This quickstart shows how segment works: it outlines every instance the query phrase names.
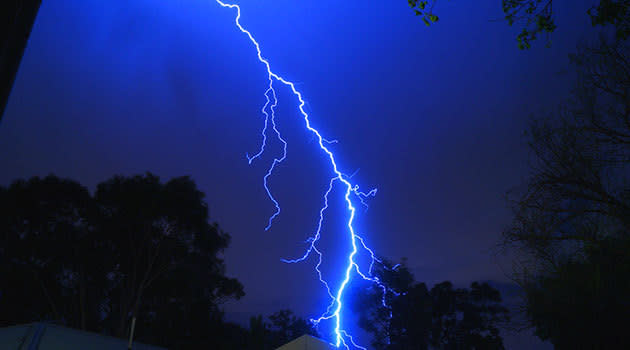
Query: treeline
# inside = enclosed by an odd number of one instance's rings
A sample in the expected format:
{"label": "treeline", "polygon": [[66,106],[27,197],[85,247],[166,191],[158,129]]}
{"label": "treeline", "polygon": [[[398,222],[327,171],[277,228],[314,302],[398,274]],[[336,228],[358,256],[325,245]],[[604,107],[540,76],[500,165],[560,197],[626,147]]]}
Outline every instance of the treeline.
{"label": "treeline", "polygon": [[216,328],[223,320],[219,306],[223,301],[243,297],[243,287],[238,281],[225,275],[225,266],[219,255],[228,246],[229,236],[216,225],[210,223],[204,197],[191,179],[182,176],[162,184],[155,175],[148,175],[128,177],[116,176],[98,185],[94,195],[77,182],[50,176],[16,181],[7,188],[0,188],[0,255],[0,274],[2,278],[0,304],[0,325],[5,325],[47,320],[75,328],[122,337],[128,336],[130,321],[137,318],[137,338],[156,344],[175,346],[174,341],[189,343],[204,335],[209,324]]}
{"label": "treeline", "polygon": [[[245,289],[236,279],[226,276],[221,254],[228,246],[230,237],[216,224],[211,224],[203,194],[189,177],[174,178],[164,183],[155,175],[147,174],[130,177],[116,176],[98,185],[93,195],[77,182],[52,176],[16,181],[6,188],[0,186],[0,276],[0,326],[45,321],[123,338],[128,338],[131,320],[136,319],[135,337],[137,341],[178,349],[196,349],[200,348],[254,350],[273,349],[305,334],[318,335],[312,323],[294,315],[290,310],[281,310],[266,317],[252,317],[247,327],[225,321],[221,307],[224,302],[241,298]],[[363,289],[353,299],[362,306],[355,310],[361,317],[361,326],[375,336],[377,347],[405,344],[416,347],[420,344],[457,344],[469,348],[475,344],[494,344],[492,348],[503,348],[496,325],[508,312],[499,306],[500,294],[487,284],[474,283],[470,289],[454,289],[447,281],[428,290],[424,285],[415,283],[407,268],[403,266],[396,269],[382,270],[382,280],[402,294],[389,296],[393,309],[382,309],[380,289]]]}
{"label": "treeline", "polygon": [[404,263],[393,266],[387,262],[377,267],[375,273],[386,288],[385,292],[378,284],[372,284],[361,289],[352,296],[352,311],[359,315],[359,326],[372,335],[371,348],[392,350],[399,349],[443,349],[448,350],[471,349],[481,349],[496,350],[505,349],[500,331],[509,323],[509,311],[502,303],[500,292],[488,283],[472,282],[469,288],[455,288],[451,282],[438,283],[429,289],[425,283],[417,282]]}
{"label": "treeline", "polygon": [[310,323],[285,310],[270,315],[264,320],[262,316],[252,317],[248,328],[225,322],[221,306],[225,301],[240,299],[245,293],[240,282],[225,275],[225,266],[220,254],[227,248],[230,238],[218,225],[210,223],[204,195],[189,177],[177,177],[163,184],[157,176],[147,174],[128,177],[116,176],[98,185],[93,195],[77,182],[52,176],[15,181],[9,186],[0,188],[0,326],[44,321],[123,338],[128,337],[131,319],[136,318],[135,340],[176,349],[272,349],[304,334],[316,334]]}

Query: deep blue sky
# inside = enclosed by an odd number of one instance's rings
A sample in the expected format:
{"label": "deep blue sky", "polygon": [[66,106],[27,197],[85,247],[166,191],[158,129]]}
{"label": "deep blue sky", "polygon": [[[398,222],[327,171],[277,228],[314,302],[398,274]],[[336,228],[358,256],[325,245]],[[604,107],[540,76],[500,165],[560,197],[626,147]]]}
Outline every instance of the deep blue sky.
{"label": "deep blue sky", "polygon": [[[593,32],[585,12],[592,1],[556,2],[557,28],[551,49],[538,42],[528,52],[516,49],[516,30],[502,21],[500,0],[438,2],[439,23],[427,29],[402,0],[356,1],[242,1],[242,22],[257,38],[276,72],[297,83],[308,102],[313,123],[326,137],[341,141],[334,148],[343,171],[351,173],[360,168],[354,179],[365,188],[378,187],[378,194],[357,226],[378,254],[396,260],[406,257],[418,280],[433,283],[448,279],[461,286],[475,280],[508,281],[503,270],[509,271],[509,260],[495,259],[490,251],[510,217],[503,194],[527,175],[528,153],[523,136],[528,116],[552,109],[567,96],[571,80],[567,53],[574,51],[576,43]],[[325,304],[324,294],[312,271],[313,261],[298,265],[285,265],[278,259],[300,255],[304,240],[314,229],[328,169],[296,111],[296,100],[284,90],[279,95],[278,124],[289,142],[289,157],[270,182],[284,210],[271,231],[262,230],[273,209],[262,188],[262,178],[274,151],[250,167],[244,156],[259,146],[266,75],[248,39],[234,28],[234,11],[221,8],[212,0],[113,0],[109,1],[47,0],[42,3],[0,130],[0,184],[6,185],[16,178],[52,173],[76,179],[91,187],[115,174],[135,174],[150,171],[165,178],[190,174],[206,194],[212,215],[233,238],[226,255],[228,271],[244,283],[247,297],[226,307],[232,319],[242,320],[250,315],[290,308],[305,316],[315,315]],[[333,219],[328,235],[330,246],[341,232]]]}

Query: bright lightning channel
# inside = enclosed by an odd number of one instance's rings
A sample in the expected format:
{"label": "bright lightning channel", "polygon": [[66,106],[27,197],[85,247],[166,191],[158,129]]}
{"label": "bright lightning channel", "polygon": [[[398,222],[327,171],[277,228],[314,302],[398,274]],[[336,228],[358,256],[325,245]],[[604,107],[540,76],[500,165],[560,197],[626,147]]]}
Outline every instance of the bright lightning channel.
{"label": "bright lightning channel", "polygon": [[[334,174],[324,195],[324,204],[320,210],[318,223],[316,232],[306,241],[309,245],[303,256],[293,260],[281,259],[287,263],[294,263],[301,262],[308,258],[313,252],[318,255],[318,261],[315,268],[320,281],[326,289],[331,301],[325,312],[319,318],[310,320],[316,325],[325,320],[334,320],[335,324],[334,332],[336,337],[334,345],[338,348],[343,345],[347,350],[351,347],[366,350],[366,348],[356,344],[352,337],[343,327],[342,317],[344,292],[350,281],[353,271],[362,278],[378,285],[383,291],[382,305],[387,307],[385,297],[388,290],[372,272],[374,264],[381,262],[360,236],[355,233],[353,226],[356,210],[352,198],[358,199],[362,205],[366,205],[365,200],[376,195],[377,189],[366,192],[359,191],[359,186],[350,182],[351,176],[347,176],[339,170],[334,154],[326,145],[338,142],[334,140],[328,140],[323,137],[318,130],[311,126],[309,115],[304,109],[305,103],[301,93],[296,87],[294,83],[280,76],[272,71],[269,61],[263,57],[260,46],[251,33],[240,24],[241,10],[238,5],[216,0],[219,5],[225,8],[236,9],[235,24],[242,33],[246,34],[256,49],[258,60],[266,67],[269,84],[265,94],[266,102],[262,109],[265,119],[262,131],[262,141],[259,151],[252,156],[246,155],[250,164],[264,153],[267,142],[267,135],[270,123],[276,138],[281,142],[283,149],[281,156],[274,159],[264,178],[263,184],[267,194],[275,206],[276,210],[270,217],[265,230],[270,228],[273,221],[281,212],[280,205],[273,195],[268,185],[268,179],[272,174],[276,166],[285,160],[287,156],[287,143],[282,137],[276,125],[275,116],[275,109],[277,105],[277,96],[273,85],[276,81],[288,86],[299,102],[298,108],[305,122],[306,127],[317,138],[320,149],[327,155]],[[323,278],[320,268],[322,263],[323,255],[316,245],[321,236],[321,230],[328,204],[328,197],[337,181],[345,188],[345,200],[349,217],[347,223],[348,232],[351,240],[352,249],[348,252],[347,264],[344,268],[344,277],[334,294],[328,282]],[[372,257],[367,272],[363,272],[360,267],[353,259],[361,248]]]}

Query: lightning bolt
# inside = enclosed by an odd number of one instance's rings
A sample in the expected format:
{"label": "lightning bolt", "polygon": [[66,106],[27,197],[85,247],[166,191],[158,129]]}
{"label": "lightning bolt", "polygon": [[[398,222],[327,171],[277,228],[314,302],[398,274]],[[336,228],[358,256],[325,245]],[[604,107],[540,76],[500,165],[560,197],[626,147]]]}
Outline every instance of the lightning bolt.
{"label": "lightning bolt", "polygon": [[[325,288],[330,298],[330,303],[324,313],[318,318],[310,320],[316,325],[325,320],[334,320],[335,346],[350,349],[350,346],[365,350],[367,349],[355,343],[354,338],[343,328],[343,297],[353,273],[365,280],[375,283],[383,291],[382,304],[387,308],[386,297],[388,291],[397,294],[387,288],[373,272],[374,263],[383,264],[366,244],[363,238],[356,233],[353,224],[357,209],[354,204],[353,200],[358,200],[362,205],[367,206],[365,200],[376,195],[377,190],[373,189],[367,192],[360,191],[359,186],[350,182],[353,176],[347,176],[339,170],[334,154],[327,146],[338,141],[325,139],[320,132],[311,125],[309,115],[304,108],[306,102],[294,83],[280,76],[272,71],[269,61],[263,57],[260,46],[251,33],[240,24],[241,10],[238,5],[215,0],[222,7],[236,10],[235,24],[240,31],[247,36],[256,49],[258,60],[266,67],[269,84],[265,94],[266,102],[262,108],[262,112],[265,117],[262,133],[262,141],[259,151],[252,156],[246,155],[247,159],[250,164],[264,153],[267,142],[267,135],[270,126],[275,136],[283,146],[282,154],[274,159],[263,179],[263,184],[268,196],[275,206],[276,210],[270,217],[265,230],[270,228],[273,221],[281,212],[280,205],[273,195],[268,185],[268,180],[277,166],[287,158],[287,143],[283,138],[277,127],[275,119],[275,109],[277,105],[277,98],[274,82],[280,83],[288,87],[299,102],[298,108],[307,129],[314,135],[321,150],[327,156],[334,175],[330,180],[328,188],[323,197],[324,203],[319,212],[319,220],[315,233],[307,239],[308,247],[303,256],[296,259],[281,259],[286,263],[297,263],[305,260],[314,253],[319,257],[315,269],[319,279]],[[337,182],[345,189],[344,197],[348,214],[347,231],[352,247],[347,256],[347,262],[343,270],[343,278],[334,292],[329,283],[324,279],[320,268],[323,260],[323,254],[317,247],[329,200],[329,195]],[[369,254],[371,260],[366,272],[362,269],[354,259],[360,249]]]}

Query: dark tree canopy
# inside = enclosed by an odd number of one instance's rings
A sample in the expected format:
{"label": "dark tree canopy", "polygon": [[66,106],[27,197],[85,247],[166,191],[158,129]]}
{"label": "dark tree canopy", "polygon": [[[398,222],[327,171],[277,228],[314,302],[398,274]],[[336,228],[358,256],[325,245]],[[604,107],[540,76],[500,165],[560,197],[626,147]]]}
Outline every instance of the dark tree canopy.
{"label": "dark tree canopy", "polygon": [[237,280],[227,277],[221,254],[228,245],[230,237],[215,224],[210,223],[204,196],[189,177],[174,178],[164,183],[152,174],[130,177],[116,176],[98,185],[94,195],[76,182],[51,176],[14,181],[8,188],[0,187],[0,244],[0,326],[41,321],[55,322],[70,327],[122,337],[128,337],[130,319],[136,317],[135,340],[164,346],[170,349],[272,350],[304,334],[318,335],[310,322],[294,315],[290,310],[282,310],[264,318],[260,316],[251,318],[249,329],[224,321],[221,306],[225,301],[243,297],[243,287]]}
{"label": "dark tree canopy", "polygon": [[573,99],[557,112],[533,121],[530,130],[530,146],[534,158],[528,182],[511,194],[514,213],[513,222],[503,234],[503,247],[511,249],[518,257],[514,278],[524,287],[526,312],[531,324],[542,339],[548,339],[559,349],[592,348],[630,348],[630,335],[620,328],[619,320],[630,318],[630,306],[627,301],[630,290],[630,180],[630,49],[626,42],[618,41],[611,44],[604,41],[592,47],[584,47],[572,58],[579,73]]}
{"label": "dark tree canopy", "polygon": [[58,319],[74,327],[85,329],[97,327],[99,323],[100,302],[105,297],[104,292],[108,283],[104,274],[106,268],[99,263],[108,257],[108,249],[102,249],[94,238],[94,229],[90,222],[95,212],[95,204],[86,188],[75,182],[49,176],[42,179],[36,177],[27,181],[21,180],[15,182],[8,188],[0,188],[0,255],[0,274],[2,278],[0,304],[0,324],[4,326],[13,323],[24,323],[42,319]]}
{"label": "dark tree canopy", "polygon": [[163,184],[155,175],[147,175],[128,177],[117,176],[99,185],[94,196],[78,183],[53,176],[16,181],[7,188],[0,188],[0,239],[0,266],[2,278],[0,304],[0,320],[2,325],[47,320],[73,327],[124,337],[128,335],[130,318],[137,317],[137,339],[174,348],[193,348],[211,336],[213,324],[218,328],[223,318],[219,306],[224,300],[241,298],[244,289],[238,281],[225,276],[225,265],[220,256],[229,243],[229,236],[209,221],[208,210],[202,194],[189,177],[178,177]]}
{"label": "dark tree canopy", "polygon": [[622,240],[606,238],[596,244],[587,245],[583,257],[568,259],[549,272],[534,279],[526,286],[527,296],[526,310],[538,337],[551,341],[557,349],[598,349],[629,348],[630,342],[625,320],[630,316],[627,293],[630,292],[630,240]]}
{"label": "dark tree canopy", "polygon": [[360,314],[359,325],[373,335],[373,349],[393,350],[416,349],[504,349],[502,338],[499,334],[499,326],[508,320],[508,310],[502,306],[500,293],[487,283],[473,282],[469,288],[456,288],[449,282],[443,282],[435,285],[429,290],[424,283],[417,283],[404,264],[394,269],[383,269],[379,271],[380,278],[392,291],[385,296],[386,308],[382,303],[382,289],[371,287],[354,296],[355,303],[354,308]]}
{"label": "dark tree canopy", "polygon": [[[163,312],[168,313],[168,305],[173,304],[179,311],[183,308],[198,309],[193,305],[182,305],[207,300],[210,306],[221,302],[224,298],[239,297],[243,295],[242,286],[235,280],[225,277],[225,265],[218,255],[228,246],[229,236],[221,231],[216,224],[210,224],[207,206],[203,199],[203,194],[188,177],[174,178],[163,185],[157,176],[148,174],[144,176],[124,177],[118,176],[98,185],[94,197],[100,208],[99,227],[102,236],[113,249],[112,256],[115,262],[110,277],[113,282],[109,297],[119,308],[110,310],[105,321],[109,322],[119,336],[124,336],[130,314],[135,315],[140,312],[141,302],[148,296],[156,307],[164,308]],[[183,294],[180,299],[172,302],[170,297],[176,291]],[[160,288],[152,290],[163,294],[150,293],[153,283],[160,283]],[[156,317],[157,309],[151,309],[150,317]],[[180,316],[188,314],[182,310]]]}
{"label": "dark tree canopy", "polygon": [[305,334],[308,334],[314,336],[319,336],[312,323],[304,319],[295,316],[292,311],[284,309],[286,310],[281,310],[269,316],[270,325],[270,329],[273,339],[274,347],[280,346]]}

